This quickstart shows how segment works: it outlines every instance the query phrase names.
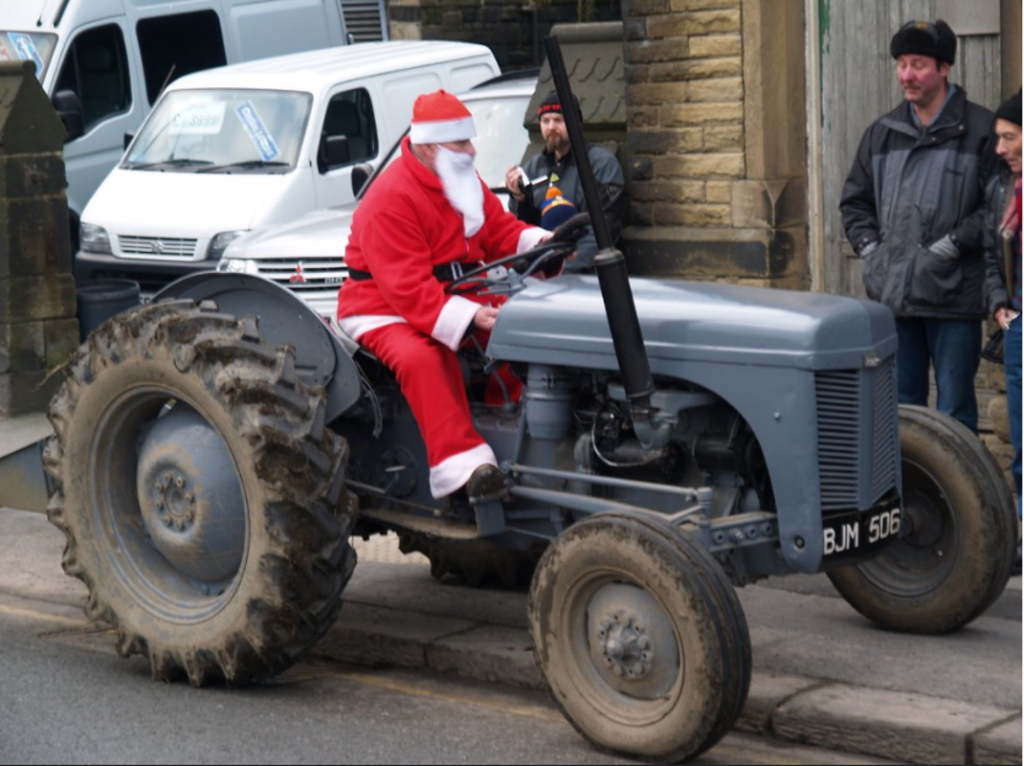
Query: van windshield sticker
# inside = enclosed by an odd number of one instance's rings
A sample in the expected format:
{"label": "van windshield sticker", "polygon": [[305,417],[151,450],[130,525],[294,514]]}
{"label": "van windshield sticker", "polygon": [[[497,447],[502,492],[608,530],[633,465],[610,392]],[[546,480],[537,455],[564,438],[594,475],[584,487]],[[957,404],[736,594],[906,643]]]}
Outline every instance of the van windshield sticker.
{"label": "van windshield sticker", "polygon": [[203,104],[191,104],[173,117],[168,128],[168,133],[172,135],[219,135],[223,127],[226,105],[223,101]]}
{"label": "van windshield sticker", "polygon": [[4,60],[8,61],[13,60],[13,58],[7,46],[4,41],[2,36],[0,36],[0,60]]}
{"label": "van windshield sticker", "polygon": [[241,105],[234,110],[253,143],[260,153],[261,157],[265,162],[269,162],[279,157],[281,153],[276,143],[260,117],[255,107],[250,100]]}
{"label": "van windshield sticker", "polygon": [[29,35],[21,33],[10,32],[9,37],[20,59],[33,61],[36,66],[36,73],[37,77],[41,76],[44,65],[41,57],[32,39]]}

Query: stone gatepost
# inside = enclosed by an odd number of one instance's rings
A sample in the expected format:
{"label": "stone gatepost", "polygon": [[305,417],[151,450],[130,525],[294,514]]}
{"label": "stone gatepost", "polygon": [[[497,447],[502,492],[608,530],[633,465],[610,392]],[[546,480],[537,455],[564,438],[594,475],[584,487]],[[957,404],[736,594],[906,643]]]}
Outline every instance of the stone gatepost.
{"label": "stone gatepost", "polygon": [[0,62],[0,419],[45,409],[60,380],[48,374],[65,362],[78,345],[79,331],[76,315],[76,297],[69,230],[63,150],[65,130],[35,76],[35,65],[30,62]]}

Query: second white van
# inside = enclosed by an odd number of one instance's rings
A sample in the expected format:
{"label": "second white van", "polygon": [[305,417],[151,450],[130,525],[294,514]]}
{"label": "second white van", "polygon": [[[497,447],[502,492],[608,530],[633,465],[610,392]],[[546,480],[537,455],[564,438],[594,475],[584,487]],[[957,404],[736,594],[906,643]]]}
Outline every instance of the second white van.
{"label": "second white van", "polygon": [[413,102],[418,95],[443,88],[460,93],[500,73],[490,49],[467,43],[410,41],[366,44],[269,59],[202,72],[176,81],[160,99],[121,162],[106,179],[83,212],[76,273],[79,278],[117,277],[134,279],[147,289],[192,272],[215,268],[228,245],[240,235],[294,219],[309,212],[349,204],[411,120]]}
{"label": "second white van", "polygon": [[124,153],[125,135],[136,131],[164,88],[176,79],[200,70],[263,58],[343,45],[348,37],[338,0],[89,0],[1,0],[0,5],[0,60],[24,59],[35,63],[37,76],[64,122],[68,132],[64,153],[73,241],[77,241],[77,221],[92,195]]}

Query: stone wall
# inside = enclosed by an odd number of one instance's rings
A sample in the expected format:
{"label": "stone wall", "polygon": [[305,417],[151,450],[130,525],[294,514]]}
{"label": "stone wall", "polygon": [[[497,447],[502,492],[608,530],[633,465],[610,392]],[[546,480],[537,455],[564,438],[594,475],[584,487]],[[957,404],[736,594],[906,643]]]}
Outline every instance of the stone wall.
{"label": "stone wall", "polygon": [[0,418],[45,409],[59,380],[48,374],[65,362],[78,345],[79,333],[65,190],[66,184],[62,152],[65,131],[34,75],[34,64],[0,63]]}
{"label": "stone wall", "polygon": [[[536,2],[521,0],[388,0],[387,7],[391,39],[425,39],[468,41],[489,45],[503,70],[540,66],[543,59],[543,40],[554,24],[579,22],[580,3],[575,0],[543,0]],[[591,6],[592,11],[586,21],[613,21],[622,19],[619,0],[589,0],[582,5]]]}
{"label": "stone wall", "polygon": [[632,182],[632,222],[625,244],[634,273],[708,279],[793,288],[808,288],[803,5],[789,0],[624,0],[629,172]]}

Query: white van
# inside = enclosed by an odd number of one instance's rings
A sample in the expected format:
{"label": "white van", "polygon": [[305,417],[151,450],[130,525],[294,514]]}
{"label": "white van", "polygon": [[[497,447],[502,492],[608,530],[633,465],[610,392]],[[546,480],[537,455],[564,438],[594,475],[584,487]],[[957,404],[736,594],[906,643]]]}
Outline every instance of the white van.
{"label": "white van", "polygon": [[40,80],[68,128],[68,139],[64,150],[73,238],[77,241],[77,221],[88,200],[125,151],[125,136],[136,131],[165,86],[177,78],[204,69],[273,56],[343,45],[347,37],[339,0],[84,0],[3,0],[0,4],[0,59],[33,60]]}
{"label": "white van", "polygon": [[83,213],[76,271],[79,278],[119,276],[134,279],[147,289],[192,272],[214,269],[229,243],[246,232],[293,220],[311,211],[348,205],[410,122],[415,97],[442,87],[457,93],[500,73],[492,53],[485,46],[463,43],[407,41],[363,44],[259,61],[200,72],[173,83],[158,102],[120,164],[109,174]]}

